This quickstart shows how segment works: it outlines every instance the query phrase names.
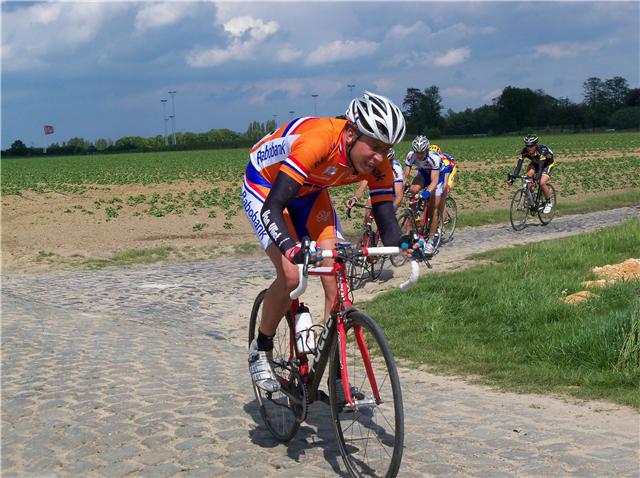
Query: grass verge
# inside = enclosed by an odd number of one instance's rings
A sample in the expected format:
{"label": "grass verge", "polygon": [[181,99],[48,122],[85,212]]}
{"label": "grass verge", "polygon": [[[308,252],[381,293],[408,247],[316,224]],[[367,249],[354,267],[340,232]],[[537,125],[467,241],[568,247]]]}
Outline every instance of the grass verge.
{"label": "grass verge", "polygon": [[398,357],[432,365],[435,371],[469,374],[479,377],[479,381],[522,392],[558,392],[589,399],[606,399],[640,408],[640,346],[638,334],[640,318],[640,281],[621,282],[597,291],[598,297],[577,305],[564,304],[561,295],[582,290],[581,281],[594,278],[591,269],[595,266],[618,263],[638,255],[638,238],[640,234],[640,221],[633,219],[618,227],[604,229],[594,233],[480,254],[474,257],[491,260],[492,264],[454,273],[429,274],[408,292],[390,291],[365,304],[363,308],[378,320]]}
{"label": "grass verge", "polygon": [[[640,191],[629,191],[627,192],[595,197],[576,201],[570,201],[563,198],[559,198],[556,210],[558,216],[574,214],[580,214],[640,204]],[[461,228],[466,227],[502,223],[509,223],[509,208],[505,208],[486,211],[479,210],[475,211],[459,211],[457,226]]]}

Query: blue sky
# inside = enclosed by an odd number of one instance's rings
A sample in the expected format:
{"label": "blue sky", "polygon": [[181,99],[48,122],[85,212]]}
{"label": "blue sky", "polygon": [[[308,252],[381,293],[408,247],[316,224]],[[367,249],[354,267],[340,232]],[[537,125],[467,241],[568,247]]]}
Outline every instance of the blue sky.
{"label": "blue sky", "polygon": [[197,132],[224,127],[243,132],[251,121],[288,120],[293,109],[295,116],[315,113],[311,94],[317,94],[318,116],[342,114],[351,96],[347,84],[355,84],[354,95],[366,89],[387,95],[401,105],[407,89],[439,86],[445,109],[461,110],[487,104],[507,85],[545,90],[550,95],[582,101],[582,84],[588,77],[625,77],[632,88],[639,86],[639,32],[640,2],[627,2],[259,2],[50,2],[46,3],[2,2],[2,149],[17,139],[34,146],[43,146],[42,124],[52,124],[57,131],[46,142],[64,141],[76,135],[91,140],[132,135],[150,136],[163,133],[162,99],[175,89],[176,129]]}

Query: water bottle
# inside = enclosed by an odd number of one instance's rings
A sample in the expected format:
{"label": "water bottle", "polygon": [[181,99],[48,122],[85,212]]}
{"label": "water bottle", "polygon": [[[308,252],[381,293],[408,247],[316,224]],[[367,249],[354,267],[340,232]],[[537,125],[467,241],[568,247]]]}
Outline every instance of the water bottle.
{"label": "water bottle", "polygon": [[295,333],[297,350],[301,353],[311,354],[315,352],[315,336],[312,327],[314,325],[308,308],[302,303],[300,303],[295,318]]}

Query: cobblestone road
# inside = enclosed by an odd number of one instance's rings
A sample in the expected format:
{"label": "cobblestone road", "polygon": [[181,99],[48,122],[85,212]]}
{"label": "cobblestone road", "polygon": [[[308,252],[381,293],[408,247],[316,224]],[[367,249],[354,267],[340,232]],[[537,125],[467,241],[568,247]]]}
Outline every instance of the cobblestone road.
{"label": "cobblestone road", "polygon": [[[325,404],[314,404],[298,435],[287,445],[276,443],[261,424],[246,369],[247,316],[253,297],[270,282],[272,271],[263,258],[237,258],[126,269],[3,276],[2,293],[2,477],[95,476],[185,477],[190,476],[344,476]],[[402,369],[407,433],[401,476],[640,476],[638,449],[640,420],[637,411],[608,403],[585,402],[541,396],[504,393],[421,371]],[[622,222],[626,218],[640,215],[635,207],[558,219],[545,228],[531,227],[517,234],[505,225],[460,230],[453,244],[442,249],[432,270],[452,269],[464,265],[466,254],[501,246],[564,236]],[[384,284],[369,284],[355,297],[362,300],[404,279],[404,269],[388,272]]]}

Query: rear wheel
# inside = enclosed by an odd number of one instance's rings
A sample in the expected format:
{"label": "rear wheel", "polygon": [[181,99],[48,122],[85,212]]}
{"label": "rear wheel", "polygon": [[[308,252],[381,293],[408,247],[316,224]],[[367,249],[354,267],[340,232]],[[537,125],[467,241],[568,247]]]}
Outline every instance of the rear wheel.
{"label": "rear wheel", "polygon": [[[555,189],[552,184],[547,184],[549,191],[550,196],[549,200],[552,204],[551,211],[545,214],[543,208],[543,207],[539,210],[538,215],[540,222],[544,225],[549,224],[553,218],[555,214],[556,202],[556,196]],[[542,191],[540,191],[541,199],[544,198]],[[545,204],[541,202],[541,207]]]}
{"label": "rear wheel", "polygon": [[529,211],[529,207],[527,201],[527,195],[525,189],[522,188],[515,191],[511,202],[510,211],[510,221],[514,230],[518,231],[522,230],[526,227]]}
{"label": "rear wheel", "polygon": [[[295,435],[306,412],[306,392],[299,374],[290,368],[289,360],[292,341],[292,320],[289,312],[279,323],[274,339],[273,360],[272,366],[281,385],[281,390],[276,392],[267,392],[254,385],[254,391],[261,415],[268,429],[276,439],[282,442],[287,442]],[[266,289],[259,293],[254,302],[250,318],[249,337],[249,345],[258,335],[258,331],[261,318],[264,299],[267,291]]]}
{"label": "rear wheel", "polygon": [[[380,328],[371,318],[359,311],[353,311],[345,320],[346,338],[346,362],[350,393],[357,402],[353,408],[345,404],[343,382],[336,378],[340,376],[339,339],[333,340],[329,372],[329,391],[332,420],[339,448],[345,464],[351,476],[373,476],[396,477],[402,459],[404,435],[404,416],[400,382],[395,364],[387,342]],[[380,400],[376,400],[372,385],[365,366],[366,362],[371,362],[373,381],[377,386]],[[359,344],[359,340],[370,357],[370,361],[365,361]]]}
{"label": "rear wheel", "polygon": [[455,230],[457,222],[457,205],[454,198],[448,194],[445,203],[445,213],[441,219],[441,243],[444,244],[450,241],[453,237]]}

